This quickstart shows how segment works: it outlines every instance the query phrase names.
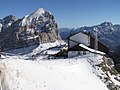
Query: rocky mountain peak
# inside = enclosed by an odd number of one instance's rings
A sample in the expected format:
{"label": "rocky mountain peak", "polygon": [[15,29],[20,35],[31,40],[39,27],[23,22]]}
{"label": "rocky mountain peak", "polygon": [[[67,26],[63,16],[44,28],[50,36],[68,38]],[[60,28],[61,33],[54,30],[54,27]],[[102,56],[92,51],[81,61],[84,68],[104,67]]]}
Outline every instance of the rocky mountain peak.
{"label": "rocky mountain peak", "polygon": [[105,26],[103,27],[112,26],[114,25],[110,22],[104,22],[99,25],[101,26]]}
{"label": "rocky mountain peak", "polygon": [[36,15],[41,15],[45,13],[45,10],[42,8],[37,9],[33,14]]}
{"label": "rocky mountain peak", "polygon": [[19,19],[17,17],[13,15],[10,15],[3,18],[3,24],[11,23],[17,21]]}
{"label": "rocky mountain peak", "polygon": [[[38,9],[29,15],[25,16],[21,19],[17,20],[16,18],[15,20],[15,17],[11,15],[4,18],[4,20],[8,20],[8,22],[7,26],[5,25],[6,28],[2,28],[6,30],[1,30],[5,32],[1,32],[0,34],[3,36],[1,37],[0,35],[0,42],[4,48],[9,48],[14,47],[14,48],[19,46],[21,46],[19,47],[28,45],[35,43],[33,44],[37,43],[35,42],[40,43],[55,42],[57,40],[61,40],[61,38],[58,32],[58,28],[57,23],[56,23],[53,15],[48,11],[43,9],[44,8],[40,8]],[[13,23],[11,23],[11,21],[16,21]],[[7,37],[6,35],[7,33]],[[9,24],[11,25],[8,25]]]}
{"label": "rocky mountain peak", "polygon": [[50,19],[53,19],[53,15],[48,11],[43,9],[44,8],[40,8],[38,9],[31,14],[24,17],[21,23],[21,26],[30,25],[37,24],[41,22],[41,23],[44,22],[49,22]]}
{"label": "rocky mountain peak", "polygon": [[7,16],[2,19],[0,19],[0,22],[5,30],[7,28],[10,26],[12,26],[10,25],[18,20],[19,19],[15,16],[13,15],[9,15]]}
{"label": "rocky mountain peak", "polygon": [[36,19],[38,20],[39,18],[44,16],[45,10],[42,8],[40,8],[38,9],[31,14],[29,15],[27,19],[31,20]]}

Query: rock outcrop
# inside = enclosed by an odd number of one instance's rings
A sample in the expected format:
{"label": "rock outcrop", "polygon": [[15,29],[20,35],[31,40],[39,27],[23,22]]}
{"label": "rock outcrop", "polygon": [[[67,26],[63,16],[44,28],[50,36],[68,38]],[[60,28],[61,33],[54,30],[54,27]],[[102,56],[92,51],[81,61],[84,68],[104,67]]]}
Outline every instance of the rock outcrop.
{"label": "rock outcrop", "polygon": [[37,43],[37,44],[42,43],[54,42],[58,40],[61,40],[61,38],[58,32],[58,28],[57,24],[54,19],[54,16],[50,13],[52,12],[47,11],[42,8],[40,8],[31,14],[27,16],[25,16],[21,19],[17,19],[16,17],[11,15],[4,18],[4,19],[2,20],[6,22],[2,22],[0,36],[0,44],[1,42],[0,46],[1,46],[6,49],[17,48],[26,46]]}

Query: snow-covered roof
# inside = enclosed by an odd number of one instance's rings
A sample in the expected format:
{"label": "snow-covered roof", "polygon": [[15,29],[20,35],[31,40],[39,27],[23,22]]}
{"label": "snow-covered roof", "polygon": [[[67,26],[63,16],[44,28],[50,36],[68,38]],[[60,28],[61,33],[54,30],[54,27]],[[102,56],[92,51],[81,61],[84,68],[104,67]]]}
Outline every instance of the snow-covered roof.
{"label": "snow-covered roof", "polygon": [[79,44],[79,46],[93,53],[95,53],[105,55],[105,53],[94,49],[92,49],[88,47],[83,44]]}

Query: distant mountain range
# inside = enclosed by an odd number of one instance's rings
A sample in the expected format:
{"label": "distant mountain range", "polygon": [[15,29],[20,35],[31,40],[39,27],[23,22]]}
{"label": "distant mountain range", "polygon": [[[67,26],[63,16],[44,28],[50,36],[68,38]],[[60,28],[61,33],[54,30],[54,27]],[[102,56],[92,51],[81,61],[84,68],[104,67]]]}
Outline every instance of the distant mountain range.
{"label": "distant mountain range", "polygon": [[5,18],[1,19],[0,20],[0,46],[5,49],[9,49],[14,48],[25,46],[36,43],[40,43],[53,42],[57,40],[61,40],[61,38],[58,32],[58,29],[57,24],[54,19],[54,17],[51,13],[51,12],[48,11],[43,9],[44,8],[40,8],[36,10],[36,11],[29,15],[22,17],[24,18],[18,19],[16,16],[12,15],[6,16]]}
{"label": "distant mountain range", "polygon": [[90,34],[95,35],[95,30],[93,29],[97,28],[98,32],[98,35],[99,39],[107,45],[110,51],[110,56],[112,56],[115,60],[116,58],[116,62],[114,63],[118,63],[119,62],[120,64],[120,59],[119,61],[120,57],[120,25],[116,24],[118,25],[114,25],[110,22],[104,22],[98,25],[92,26],[91,27],[89,26],[90,27],[86,26],[75,29],[73,27],[72,29],[68,28],[63,28],[59,29],[60,34],[62,38],[62,39],[67,40],[67,37],[71,35],[69,34],[74,34],[80,31],[92,33]]}

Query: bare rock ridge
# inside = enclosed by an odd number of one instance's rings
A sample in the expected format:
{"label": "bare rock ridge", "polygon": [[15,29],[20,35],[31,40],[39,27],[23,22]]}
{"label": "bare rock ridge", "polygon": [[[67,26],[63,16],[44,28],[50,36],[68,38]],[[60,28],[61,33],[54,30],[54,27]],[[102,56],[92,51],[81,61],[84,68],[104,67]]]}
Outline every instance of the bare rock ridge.
{"label": "bare rock ridge", "polygon": [[37,44],[41,43],[54,42],[58,40],[61,40],[61,38],[58,32],[58,28],[57,24],[54,19],[54,17],[51,13],[51,12],[48,11],[43,9],[44,8],[40,8],[36,10],[36,11],[29,15],[25,16],[21,19],[19,19],[16,17],[12,15],[8,16],[3,19],[0,20],[0,46],[1,46],[6,49],[14,48],[18,48],[24,46],[26,46],[37,43]]}

